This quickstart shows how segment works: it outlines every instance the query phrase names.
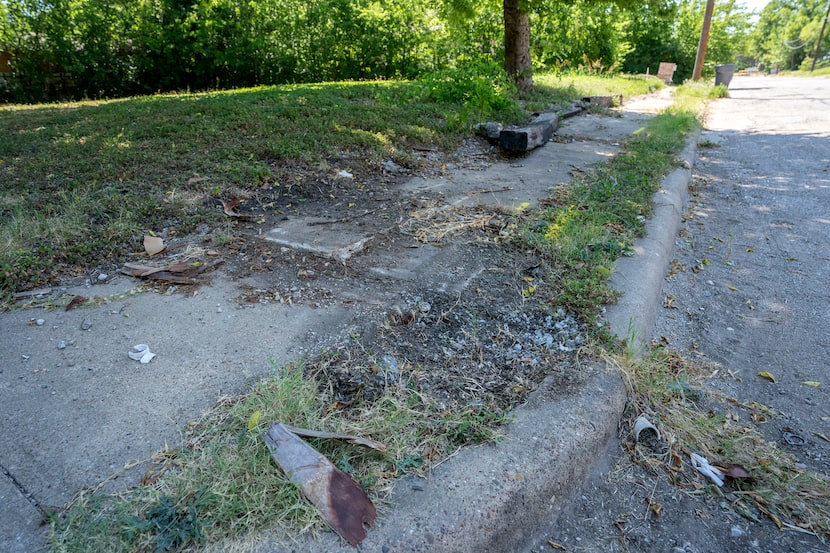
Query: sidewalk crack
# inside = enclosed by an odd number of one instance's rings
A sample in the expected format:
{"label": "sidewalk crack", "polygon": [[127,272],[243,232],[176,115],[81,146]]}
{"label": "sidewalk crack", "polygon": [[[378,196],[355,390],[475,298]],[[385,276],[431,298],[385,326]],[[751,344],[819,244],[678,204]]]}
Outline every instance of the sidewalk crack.
{"label": "sidewalk crack", "polygon": [[44,523],[48,522],[50,519],[49,514],[37,500],[32,493],[29,492],[11,473],[7,468],[0,463],[0,470],[5,476],[15,487],[18,491],[39,513]]}

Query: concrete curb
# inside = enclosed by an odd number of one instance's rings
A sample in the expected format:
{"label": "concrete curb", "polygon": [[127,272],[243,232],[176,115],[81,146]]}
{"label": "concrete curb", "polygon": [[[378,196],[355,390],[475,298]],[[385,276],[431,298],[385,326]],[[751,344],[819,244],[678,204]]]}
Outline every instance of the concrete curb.
{"label": "concrete curb", "polygon": [[[556,391],[551,382],[542,385],[526,404],[513,412],[514,422],[506,428],[507,438],[498,444],[465,449],[438,467],[425,479],[407,477],[395,483],[389,506],[381,509],[377,524],[360,545],[360,551],[403,552],[515,551],[555,514],[560,499],[569,496],[573,486],[584,478],[586,470],[617,427],[617,421],[625,401],[625,391],[620,376],[599,366],[589,369],[590,390],[584,384],[578,392],[548,400]],[[267,536],[252,550],[260,553],[299,551],[314,553],[356,551],[331,532],[313,537],[286,544],[284,536]]]}
{"label": "concrete curb", "polygon": [[[556,391],[549,379],[533,394],[527,404],[514,411],[515,421],[506,428],[507,437],[501,444],[464,450],[437,468],[424,480],[408,477],[396,483],[390,502],[393,507],[381,513],[378,524],[358,549],[365,551],[398,552],[519,551],[543,525],[549,525],[575,488],[583,481],[592,465],[616,429],[625,405],[626,390],[620,375],[608,367],[591,367],[586,382],[577,390],[548,401]],[[647,345],[659,304],[659,291],[667,270],[688,189],[697,141],[695,134],[681,153],[687,165],[669,174],[654,197],[655,213],[647,225],[647,236],[635,242],[635,256],[619,260],[611,285],[624,293],[619,303],[609,307],[605,317],[614,333],[640,351]],[[253,549],[259,553],[302,551],[319,553],[355,551],[332,533],[286,546],[266,538]]]}
{"label": "concrete curb", "polygon": [[682,212],[688,193],[688,186],[697,150],[697,133],[687,143],[680,155],[686,166],[677,169],[665,177],[662,188],[652,197],[655,207],[653,217],[646,223],[647,235],[634,243],[635,256],[618,258],[611,280],[611,287],[622,292],[622,296],[617,303],[607,309],[605,317],[613,334],[625,340],[634,352],[641,353],[648,343],[660,303],[660,290],[673,252],[675,236],[679,228]]}

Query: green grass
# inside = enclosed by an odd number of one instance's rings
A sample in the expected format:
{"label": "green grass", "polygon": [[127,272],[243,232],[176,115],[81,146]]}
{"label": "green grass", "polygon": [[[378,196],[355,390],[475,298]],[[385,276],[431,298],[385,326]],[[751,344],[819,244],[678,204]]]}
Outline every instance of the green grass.
{"label": "green grass", "polygon": [[644,234],[646,220],[653,212],[652,196],[661,186],[663,177],[680,164],[676,155],[684,146],[687,137],[699,127],[698,117],[704,98],[708,97],[708,87],[704,95],[696,96],[682,94],[672,107],[649,121],[645,129],[626,143],[624,152],[606,163],[596,166],[569,186],[560,188],[557,194],[547,202],[551,206],[540,210],[525,212],[515,228],[514,237],[522,247],[534,249],[545,260],[555,275],[547,300],[554,305],[565,307],[580,314],[586,320],[594,319],[603,304],[613,301],[616,293],[608,286],[614,262],[619,256],[628,254],[634,239]]}
{"label": "green grass", "polygon": [[335,440],[309,439],[309,443],[367,488],[376,501],[382,501],[392,480],[406,473],[419,473],[463,445],[492,441],[498,437],[496,428],[505,421],[505,414],[496,410],[468,407],[450,414],[407,385],[388,387],[381,399],[345,410],[334,405],[324,385],[309,375],[322,373],[335,356],[325,357],[313,366],[288,366],[276,371],[244,397],[233,399],[191,426],[184,447],[158,454],[155,472],[148,475],[146,484],[118,494],[83,493],[63,512],[53,518],[52,552],[106,551],[111,552],[176,551],[180,546],[201,541],[212,542],[243,536],[264,527],[279,528],[293,535],[324,529],[315,510],[275,464],[260,435],[275,421],[310,429],[343,432],[383,441],[388,448],[383,452]]}
{"label": "green grass", "polygon": [[[62,277],[79,275],[96,266],[117,264],[141,248],[142,235],[150,231],[187,235],[201,223],[216,225],[222,221],[216,198],[247,197],[263,186],[290,187],[291,168],[325,161],[331,165],[357,158],[375,163],[387,158],[412,167],[412,142],[447,150],[459,144],[474,124],[489,118],[509,123],[522,121],[528,113],[518,105],[508,84],[488,74],[486,79],[462,70],[434,75],[418,82],[356,82],[285,86],[196,94],[162,95],[98,102],[0,107],[0,271],[0,306],[7,303],[12,292],[55,284]],[[646,93],[654,81],[576,76],[567,79],[538,76],[539,87],[530,103],[548,106],[617,87]]]}
{"label": "green grass", "polygon": [[778,74],[781,76],[806,77],[822,77],[830,75],[830,66],[826,67],[817,67],[814,71],[804,70],[782,71]]}

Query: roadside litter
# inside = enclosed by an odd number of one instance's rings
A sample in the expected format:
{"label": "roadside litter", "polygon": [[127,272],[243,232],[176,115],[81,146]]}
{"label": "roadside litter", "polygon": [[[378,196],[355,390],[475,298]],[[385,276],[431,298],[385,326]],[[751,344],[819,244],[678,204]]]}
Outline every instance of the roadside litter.
{"label": "roadside litter", "polygon": [[132,347],[134,351],[128,352],[128,356],[132,359],[138,361],[143,364],[147,364],[157,355],[151,352],[148,345],[144,344],[138,344]]}
{"label": "roadside litter", "polygon": [[280,423],[274,423],[262,437],[272,453],[273,458],[293,483],[299,487],[305,497],[316,507],[327,524],[344,539],[355,547],[366,538],[366,529],[364,525],[373,526],[376,518],[376,509],[367,494],[349,475],[337,468],[325,457],[299,437],[297,433],[316,437],[345,439],[381,450],[385,449],[385,444],[352,436],[312,431],[290,427]]}

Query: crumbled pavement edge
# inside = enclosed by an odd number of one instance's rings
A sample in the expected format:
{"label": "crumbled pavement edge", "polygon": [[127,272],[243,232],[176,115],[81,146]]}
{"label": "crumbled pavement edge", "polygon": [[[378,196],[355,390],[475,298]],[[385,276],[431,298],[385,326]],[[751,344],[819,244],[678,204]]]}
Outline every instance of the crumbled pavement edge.
{"label": "crumbled pavement edge", "polygon": [[[410,475],[396,482],[388,506],[382,507],[378,522],[358,549],[362,551],[399,552],[518,551],[527,546],[542,527],[549,527],[586,476],[616,430],[625,405],[626,391],[621,375],[610,366],[592,365],[585,383],[574,393],[561,397],[547,380],[531,395],[527,403],[511,412],[513,420],[505,429],[506,438],[496,444],[464,449],[432,470],[425,480]],[[654,215],[647,223],[647,235],[634,243],[634,256],[619,258],[610,284],[623,295],[617,303],[606,308],[604,318],[613,334],[626,341],[633,352],[642,352],[648,343],[659,304],[659,293],[671,258],[697,150],[698,133],[694,133],[679,155],[684,165],[665,177],[661,188],[654,196]],[[355,551],[331,532],[286,543],[285,536],[270,536],[266,531],[250,549],[257,553],[279,553],[298,550],[313,553]]]}

